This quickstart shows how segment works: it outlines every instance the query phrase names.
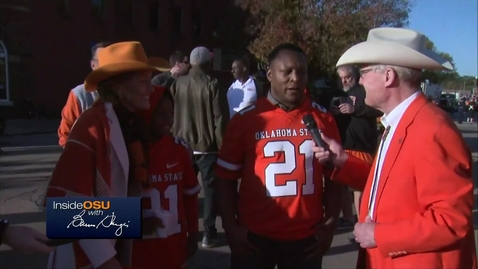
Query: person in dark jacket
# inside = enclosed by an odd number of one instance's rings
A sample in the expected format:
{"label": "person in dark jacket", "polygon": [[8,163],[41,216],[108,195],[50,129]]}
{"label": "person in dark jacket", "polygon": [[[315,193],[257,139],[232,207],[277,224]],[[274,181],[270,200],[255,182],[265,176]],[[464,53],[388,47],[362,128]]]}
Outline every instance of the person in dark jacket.
{"label": "person in dark jacket", "polygon": [[[329,91],[320,97],[322,105],[328,108],[334,116],[341,136],[343,148],[350,154],[371,163],[377,150],[378,142],[377,118],[383,115],[381,112],[365,104],[365,90],[362,86],[358,84],[360,77],[358,70],[353,66],[342,66],[337,71],[340,81],[341,90],[338,89]],[[343,207],[342,209],[343,217],[340,224],[343,227],[352,227],[355,223],[355,219],[352,212],[352,202],[350,193],[350,189],[346,187],[343,194]],[[358,214],[361,195],[359,191],[353,190],[353,194],[355,209]]]}
{"label": "person in dark jacket", "polygon": [[225,89],[220,89],[217,79],[210,76],[209,73],[211,65],[211,54],[207,48],[203,47],[197,47],[190,53],[191,69],[187,75],[179,77],[176,80],[171,86],[170,91],[174,98],[175,107],[174,116],[174,123],[172,129],[172,133],[176,136],[182,137],[191,147],[194,152],[195,163],[201,175],[202,185],[204,192],[203,218],[204,232],[202,247],[213,247],[217,243],[216,239],[217,231],[215,225],[217,212],[214,201],[216,195],[212,184],[214,176],[213,170],[217,159],[217,154],[222,143],[222,139],[229,117],[229,112],[227,98]]}
{"label": "person in dark jacket", "polygon": [[179,51],[175,51],[169,58],[169,62],[171,67],[171,71],[164,72],[155,76],[151,80],[151,84],[158,86],[170,88],[170,87],[177,77],[182,76],[188,73],[190,68],[187,57],[183,53]]}
{"label": "person in dark jacket", "polygon": [[457,120],[459,124],[462,124],[464,116],[464,114],[466,110],[466,105],[465,100],[463,97],[459,102],[458,100],[457,116]]}

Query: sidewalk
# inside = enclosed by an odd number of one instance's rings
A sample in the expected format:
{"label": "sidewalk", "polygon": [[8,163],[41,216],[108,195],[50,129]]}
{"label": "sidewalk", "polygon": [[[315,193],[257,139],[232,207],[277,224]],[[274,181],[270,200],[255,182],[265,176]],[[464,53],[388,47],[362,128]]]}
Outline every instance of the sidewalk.
{"label": "sidewalk", "polygon": [[35,134],[56,133],[58,129],[60,123],[60,119],[11,119],[6,121],[6,129],[4,135],[5,136],[28,135]]}
{"label": "sidewalk", "polygon": [[[37,211],[37,204],[39,193],[43,194],[50,174],[61,150],[39,148],[40,145],[57,145],[57,139],[56,130],[59,120],[17,120],[9,131],[18,134],[5,137],[12,142],[11,146],[16,148],[34,144],[37,148],[14,152],[9,149],[8,154],[0,155],[0,166],[4,167],[0,174],[0,198],[0,215],[11,221],[12,225],[22,224],[27,225],[40,231],[45,231],[45,214]],[[347,239],[351,234],[350,230],[337,230],[332,247],[323,262],[323,268],[354,268],[357,256],[356,245],[348,243]],[[7,246],[0,246],[0,268],[45,268],[47,261],[47,255],[35,255],[25,256],[20,253],[12,251]],[[229,268],[229,248],[223,245],[213,249],[200,249],[192,262],[192,269],[222,269]],[[469,146],[473,155],[473,179],[478,181],[478,124],[469,125],[465,124],[457,124]],[[218,230],[221,241],[225,241],[220,217],[217,221]],[[478,224],[478,203],[476,203],[474,214],[475,220]],[[478,230],[475,230],[475,236],[478,240]],[[37,134],[42,131],[51,133]],[[203,223],[200,218],[199,223]]]}
{"label": "sidewalk", "polygon": [[473,210],[473,221],[475,225],[475,241],[477,248],[477,256],[478,254],[478,228],[477,230],[478,224],[478,123],[469,124],[465,123],[460,124],[456,123],[461,132],[471,151],[473,160],[472,177],[474,184],[473,195],[474,193],[474,202],[475,204]]}

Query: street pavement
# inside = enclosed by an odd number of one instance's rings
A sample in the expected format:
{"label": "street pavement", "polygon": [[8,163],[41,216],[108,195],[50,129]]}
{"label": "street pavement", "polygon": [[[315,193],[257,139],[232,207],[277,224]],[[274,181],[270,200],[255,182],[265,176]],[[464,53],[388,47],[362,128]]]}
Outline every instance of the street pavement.
{"label": "street pavement", "polygon": [[[57,144],[57,134],[51,133],[8,135],[0,138],[0,192],[0,217],[10,220],[13,225],[19,224],[27,225],[45,233],[45,214],[38,210],[38,205],[42,199],[49,177],[61,151]],[[332,247],[324,259],[322,268],[354,268],[357,254],[357,245],[347,243],[347,239],[351,234],[351,230],[338,230],[335,235]],[[36,254],[27,256],[12,250],[3,244],[0,248],[0,268],[18,268],[33,269],[46,267],[47,255]],[[229,267],[229,248],[224,245],[213,249],[200,249],[190,264],[192,268],[215,269],[224,269]],[[473,153],[474,164],[473,175],[475,186],[478,186],[478,136],[477,125],[460,124],[459,127],[466,141]],[[220,217],[217,221],[220,239],[225,242],[224,234],[221,226]],[[474,220],[478,223],[478,210],[474,210]],[[478,195],[478,189],[475,190]]]}

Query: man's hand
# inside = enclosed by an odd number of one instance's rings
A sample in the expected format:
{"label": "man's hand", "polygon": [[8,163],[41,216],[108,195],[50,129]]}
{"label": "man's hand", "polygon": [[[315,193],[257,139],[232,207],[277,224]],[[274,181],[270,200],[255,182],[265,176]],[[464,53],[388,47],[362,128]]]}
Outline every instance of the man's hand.
{"label": "man's hand", "polygon": [[332,243],[336,226],[335,222],[329,220],[328,222],[317,224],[317,231],[315,235],[316,242],[304,250],[308,253],[311,253],[307,257],[308,260],[321,256],[325,255],[325,254],[329,249]]}
{"label": "man's hand", "polygon": [[325,164],[331,161],[336,167],[340,167],[344,164],[348,157],[348,155],[343,149],[341,145],[332,139],[327,137],[321,132],[322,140],[328,145],[329,149],[327,150],[321,147],[318,147],[314,142],[312,149],[316,158],[320,163]]}
{"label": "man's hand", "polygon": [[176,65],[175,66],[171,68],[170,73],[171,71],[171,74],[175,76],[179,74],[180,70],[180,67]]}
{"label": "man's hand", "polygon": [[332,114],[336,116],[337,115],[341,114],[340,110],[338,110],[340,109],[334,106],[331,106],[329,109],[329,110]]}
{"label": "man's hand", "polygon": [[338,107],[340,111],[340,113],[345,114],[350,114],[354,113],[354,106],[351,104],[347,103],[343,103]]}
{"label": "man's hand", "polygon": [[150,217],[148,218],[144,218],[142,221],[142,232],[144,235],[148,235],[151,234],[156,231],[157,228],[165,228],[161,219],[157,217]]}
{"label": "man's hand", "polygon": [[189,259],[193,257],[196,253],[198,249],[197,236],[197,234],[189,234],[187,240],[187,259]]}
{"label": "man's hand", "polygon": [[374,237],[374,232],[376,223],[372,221],[370,217],[366,217],[365,223],[359,223],[355,224],[354,230],[353,233],[356,238],[356,241],[359,242],[361,247],[364,248],[372,248],[376,247],[376,243]]}
{"label": "man's hand", "polygon": [[43,234],[29,227],[23,226],[9,226],[5,231],[4,236],[3,234],[2,242],[8,245],[14,249],[19,250],[23,252],[28,254],[37,253],[41,253],[48,254],[56,248],[47,246],[44,242],[47,242],[49,239]]}
{"label": "man's hand", "polygon": [[231,252],[237,255],[248,255],[258,250],[256,246],[251,243],[248,239],[248,230],[243,226],[235,226],[225,230],[226,234],[227,240],[231,249]]}

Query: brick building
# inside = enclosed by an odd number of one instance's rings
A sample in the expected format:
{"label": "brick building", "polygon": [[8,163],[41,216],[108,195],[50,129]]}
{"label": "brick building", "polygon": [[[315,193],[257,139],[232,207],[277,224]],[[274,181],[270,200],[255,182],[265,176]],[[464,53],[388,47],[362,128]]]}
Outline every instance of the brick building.
{"label": "brick building", "polygon": [[[141,41],[149,55],[167,58],[171,51],[178,49],[187,53],[196,45],[204,45],[212,49],[218,45],[214,43],[213,33],[220,23],[221,11],[229,1],[219,0],[50,0],[46,1],[32,0],[1,0],[0,5],[0,39],[6,46],[9,58],[10,98],[6,100],[6,87],[0,88],[0,100],[3,99],[3,105],[10,104],[8,115],[22,116],[20,112],[26,111],[24,99],[29,97],[49,115],[58,116],[66,100],[69,90],[83,81],[89,71],[89,47],[94,43],[100,41],[117,41],[136,40]],[[0,84],[5,85],[5,77],[3,73],[5,65],[4,59],[0,58]]]}

